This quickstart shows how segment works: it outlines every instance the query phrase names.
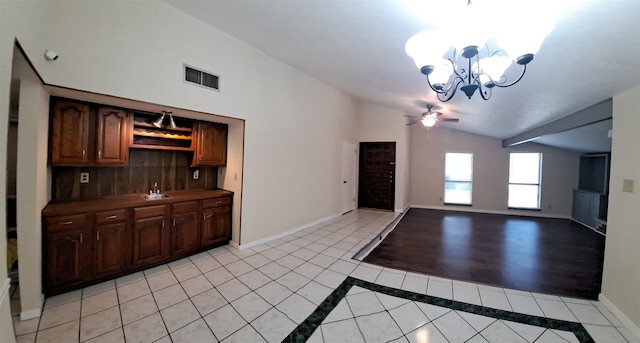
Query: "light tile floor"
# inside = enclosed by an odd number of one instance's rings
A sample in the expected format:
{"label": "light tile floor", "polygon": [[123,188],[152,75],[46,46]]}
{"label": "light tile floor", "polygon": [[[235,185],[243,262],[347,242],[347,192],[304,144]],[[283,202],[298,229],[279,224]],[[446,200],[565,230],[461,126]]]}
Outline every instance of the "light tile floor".
{"label": "light tile floor", "polygon": [[[619,320],[599,302],[511,290],[388,269],[352,260],[355,254],[396,218],[395,213],[367,210],[358,210],[283,238],[240,251],[230,246],[219,247],[193,256],[113,280],[46,299],[41,319],[19,320],[19,291],[15,290],[11,296],[17,342],[175,342],[280,342],[300,326],[348,276],[380,285],[416,293],[500,310],[581,323],[596,342],[637,342]],[[501,320],[392,296],[354,286],[335,306],[310,336],[308,342],[578,342],[577,337],[570,332]]]}

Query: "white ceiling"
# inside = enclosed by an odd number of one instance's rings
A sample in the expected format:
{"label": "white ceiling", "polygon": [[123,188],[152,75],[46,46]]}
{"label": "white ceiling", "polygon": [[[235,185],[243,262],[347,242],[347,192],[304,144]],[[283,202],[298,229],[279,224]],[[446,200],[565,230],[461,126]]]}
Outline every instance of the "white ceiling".
{"label": "white ceiling", "polygon": [[[436,7],[443,0],[164,0],[169,4],[259,49],[265,53],[325,82],[363,102],[377,104],[401,110],[410,115],[418,115],[425,111],[425,103],[436,103],[445,114],[460,117],[460,123],[438,123],[445,127],[502,139],[508,138],[543,124],[574,113],[640,84],[640,0],[586,0],[572,1],[572,6],[560,18],[531,63],[522,81],[513,87],[495,90],[491,99],[485,102],[478,94],[468,100],[461,91],[448,103],[440,103],[427,85],[424,77],[404,50],[405,42],[414,34],[432,27],[431,19],[443,16]],[[510,0],[522,2],[519,14],[500,13],[503,16],[531,16],[535,9],[545,11],[553,9],[559,2]],[[420,13],[405,5],[411,1],[421,1],[426,11]],[[546,140],[549,144],[561,142],[565,139],[561,136]],[[585,137],[579,134],[566,136],[573,140]]]}

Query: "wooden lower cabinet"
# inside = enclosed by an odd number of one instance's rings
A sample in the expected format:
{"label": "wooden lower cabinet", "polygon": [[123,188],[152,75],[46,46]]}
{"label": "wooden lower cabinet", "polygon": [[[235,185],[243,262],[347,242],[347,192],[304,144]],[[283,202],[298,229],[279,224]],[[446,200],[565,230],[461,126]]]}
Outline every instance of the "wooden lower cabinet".
{"label": "wooden lower cabinet", "polygon": [[201,247],[210,247],[223,242],[230,240],[231,236],[231,206],[218,206],[220,207],[205,208],[202,212],[202,230]]}
{"label": "wooden lower cabinet", "polygon": [[138,266],[158,262],[168,258],[170,251],[169,228],[166,224],[166,213],[167,205],[154,206],[137,208],[133,208],[134,218],[132,227],[133,231],[133,238],[132,242],[133,248],[133,257],[132,266]]}
{"label": "wooden lower cabinet", "polygon": [[130,254],[130,233],[125,222],[97,226],[95,228],[94,259],[94,276],[97,277],[114,274],[127,268]]}
{"label": "wooden lower cabinet", "polygon": [[122,208],[111,210],[67,215],[45,216],[43,222],[44,226],[43,241],[43,281],[44,291],[47,296],[80,288],[88,285],[183,257],[228,242],[231,237],[232,196],[221,197],[148,206]]}
{"label": "wooden lower cabinet", "polygon": [[44,258],[46,274],[45,287],[49,289],[63,288],[82,283],[89,278],[91,271],[91,245],[90,243],[91,233],[90,229],[82,228],[50,233],[46,234]]}
{"label": "wooden lower cabinet", "polygon": [[199,201],[190,201],[192,202],[187,202],[172,204],[172,217],[171,240],[171,255],[173,256],[184,255],[197,250],[200,245],[199,214]]}

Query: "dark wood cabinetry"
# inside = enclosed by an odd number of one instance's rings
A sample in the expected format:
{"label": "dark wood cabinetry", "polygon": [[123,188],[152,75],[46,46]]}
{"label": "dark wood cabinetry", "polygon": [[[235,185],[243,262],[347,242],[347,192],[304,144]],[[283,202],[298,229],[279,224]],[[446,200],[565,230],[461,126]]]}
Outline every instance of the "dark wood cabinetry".
{"label": "dark wood cabinetry", "polygon": [[172,204],[172,217],[171,240],[171,255],[176,256],[187,254],[195,250],[200,246],[199,213],[199,201],[192,201],[188,202]]}
{"label": "dark wood cabinetry", "polygon": [[53,217],[46,220],[46,224],[48,232],[45,236],[43,247],[44,252],[43,255],[45,282],[45,288],[60,288],[72,286],[83,283],[90,276],[91,272],[91,227],[85,215],[70,215]]}
{"label": "dark wood cabinetry", "polygon": [[89,163],[89,150],[90,106],[86,104],[63,101],[59,101],[54,104],[51,120],[51,133],[50,140],[51,146],[49,160],[50,165],[63,165],[72,166],[85,165]]}
{"label": "dark wood cabinetry", "polygon": [[51,117],[50,154],[49,163],[53,166],[124,166],[128,164],[128,158],[130,134],[129,125],[130,119],[128,111],[120,109],[104,107],[97,108],[93,105],[68,101],[57,100],[54,104]]}
{"label": "dark wood cabinetry", "polygon": [[128,267],[130,258],[130,247],[131,237],[128,228],[126,208],[120,210],[97,212],[95,215],[95,220],[94,235],[95,239],[94,248],[94,267],[93,276],[98,277],[113,274]]}
{"label": "dark wood cabinetry", "polygon": [[112,108],[102,107],[98,109],[97,118],[97,137],[95,163],[96,165],[113,166],[124,166],[128,164],[129,146],[129,113],[123,110]]}
{"label": "dark wood cabinetry", "polygon": [[231,231],[227,229],[231,226],[231,198],[222,198],[218,199],[213,199],[203,200],[201,240],[201,245],[204,247],[209,247],[231,239]]}
{"label": "dark wood cabinetry", "polygon": [[43,283],[45,294],[50,295],[75,289],[173,260],[226,243],[231,239],[232,193],[224,190],[170,192],[171,197],[161,200],[144,200],[138,195],[120,196],[91,201],[66,202],[48,205],[43,211],[43,254],[44,278]]}
{"label": "dark wood cabinetry", "polygon": [[132,264],[135,266],[150,264],[167,259],[169,257],[170,241],[169,231],[166,224],[167,210],[167,205],[143,207],[133,209],[133,238],[132,242],[133,248],[133,259]]}
{"label": "dark wood cabinetry", "polygon": [[194,155],[193,166],[224,166],[226,161],[228,126],[224,124],[204,122],[198,122],[197,129],[197,133],[196,150]]}

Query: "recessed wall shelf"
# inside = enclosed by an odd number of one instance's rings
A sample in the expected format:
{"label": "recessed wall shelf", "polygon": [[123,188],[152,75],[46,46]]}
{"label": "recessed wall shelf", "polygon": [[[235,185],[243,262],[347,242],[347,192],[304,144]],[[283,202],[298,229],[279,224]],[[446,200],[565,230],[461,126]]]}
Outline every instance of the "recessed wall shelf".
{"label": "recessed wall shelf", "polygon": [[133,138],[131,144],[131,148],[170,150],[193,151],[194,149],[193,139],[194,139],[193,131],[194,122],[188,119],[173,117],[176,127],[172,128],[168,125],[164,125],[159,128],[152,123],[159,118],[158,114],[135,112],[133,118]]}

